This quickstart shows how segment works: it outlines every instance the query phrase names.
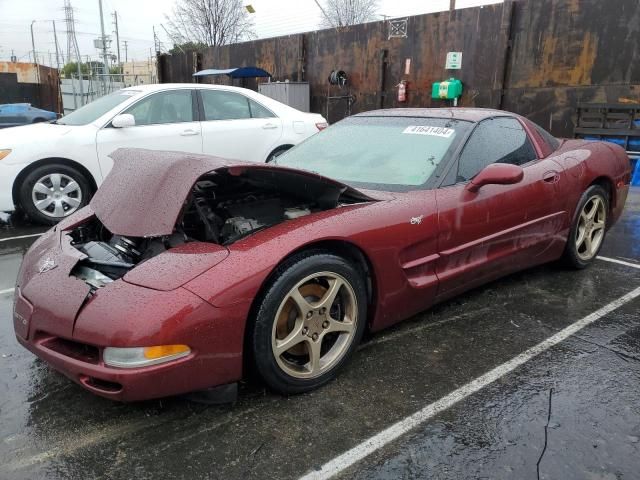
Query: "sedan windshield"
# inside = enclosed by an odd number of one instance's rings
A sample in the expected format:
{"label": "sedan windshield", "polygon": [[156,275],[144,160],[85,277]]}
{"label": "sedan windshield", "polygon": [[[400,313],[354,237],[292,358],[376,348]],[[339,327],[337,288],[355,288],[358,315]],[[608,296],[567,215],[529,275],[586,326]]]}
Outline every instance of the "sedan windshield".
{"label": "sedan windshield", "polygon": [[351,117],[314,136],[277,158],[277,165],[308,170],[353,186],[377,190],[406,191],[425,185],[448,156],[472,124],[468,122],[439,118],[393,117]]}
{"label": "sedan windshield", "polygon": [[58,120],[56,124],[80,126],[81,125],[86,125],[94,121],[115,107],[140,92],[135,90],[122,90],[109,94],[89,103]]}

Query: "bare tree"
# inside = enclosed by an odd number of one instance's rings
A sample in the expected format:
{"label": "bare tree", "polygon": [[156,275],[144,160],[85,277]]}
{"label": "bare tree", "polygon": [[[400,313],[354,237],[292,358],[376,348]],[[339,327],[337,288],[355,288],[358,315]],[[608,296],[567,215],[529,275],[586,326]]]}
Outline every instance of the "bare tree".
{"label": "bare tree", "polygon": [[233,43],[248,39],[255,38],[253,23],[241,0],[177,0],[171,15],[165,15],[171,37],[182,43],[192,42],[205,44],[209,46],[216,46]]}
{"label": "bare tree", "polygon": [[378,0],[324,0],[324,6],[321,5],[318,0],[315,0],[322,11],[323,15],[322,25],[328,27],[338,27],[357,24],[371,21],[375,19],[378,6]]}

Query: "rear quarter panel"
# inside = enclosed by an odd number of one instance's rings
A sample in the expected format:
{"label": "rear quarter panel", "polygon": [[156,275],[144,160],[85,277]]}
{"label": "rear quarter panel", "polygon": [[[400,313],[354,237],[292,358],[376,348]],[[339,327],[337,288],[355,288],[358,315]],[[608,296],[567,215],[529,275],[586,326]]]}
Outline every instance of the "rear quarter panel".
{"label": "rear quarter panel", "polygon": [[580,140],[565,140],[557,151],[552,154],[551,158],[561,165],[564,169],[570,186],[566,193],[567,211],[575,213],[578,202],[583,192],[596,181],[606,181],[610,188],[611,196],[610,200],[612,213],[611,224],[619,218],[625,203],[631,171],[630,162],[624,150],[616,145],[603,142],[595,142]]}

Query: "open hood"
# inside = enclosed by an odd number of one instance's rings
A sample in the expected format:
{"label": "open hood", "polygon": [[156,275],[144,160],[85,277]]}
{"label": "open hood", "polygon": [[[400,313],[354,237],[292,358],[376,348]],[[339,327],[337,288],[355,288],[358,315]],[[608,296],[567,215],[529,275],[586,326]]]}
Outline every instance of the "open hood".
{"label": "open hood", "polygon": [[217,157],[179,152],[169,152],[140,149],[118,149],[109,156],[114,160],[113,168],[91,201],[91,207],[100,221],[112,234],[136,237],[157,237],[171,234],[197,180],[205,174],[212,172],[244,177],[255,183],[322,203],[337,203],[339,198],[348,198],[352,201],[374,201],[372,197],[337,181],[306,171],[269,165],[222,159]]}

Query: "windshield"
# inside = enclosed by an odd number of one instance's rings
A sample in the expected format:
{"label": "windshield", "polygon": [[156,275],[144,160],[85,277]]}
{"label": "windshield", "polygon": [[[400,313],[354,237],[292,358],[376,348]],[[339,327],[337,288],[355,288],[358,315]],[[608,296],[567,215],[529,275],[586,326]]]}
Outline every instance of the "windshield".
{"label": "windshield", "polygon": [[92,102],[87,104],[82,107],[63,117],[56,122],[57,124],[78,126],[81,125],[86,125],[94,121],[115,107],[140,92],[133,90],[121,90],[99,98]]}
{"label": "windshield", "polygon": [[408,191],[425,184],[472,124],[452,119],[401,117],[351,117],[310,138],[276,159],[278,165],[308,170],[355,187],[392,191]]}

